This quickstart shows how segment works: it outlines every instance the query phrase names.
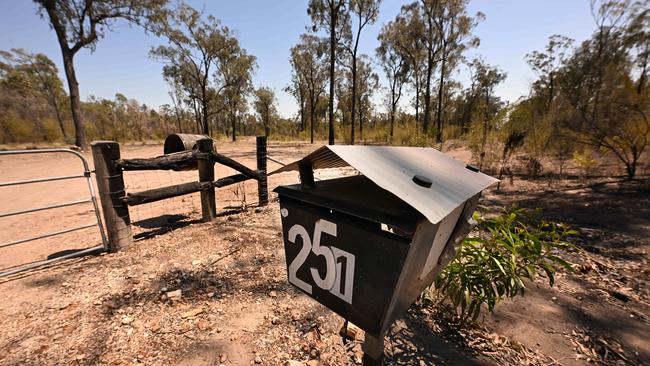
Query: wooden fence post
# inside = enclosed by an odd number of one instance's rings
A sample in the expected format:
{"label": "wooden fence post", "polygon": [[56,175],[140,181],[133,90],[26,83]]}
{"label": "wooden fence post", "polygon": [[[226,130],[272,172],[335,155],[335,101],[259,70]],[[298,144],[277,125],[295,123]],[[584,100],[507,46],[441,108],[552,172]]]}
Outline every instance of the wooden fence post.
{"label": "wooden fence post", "polygon": [[108,141],[95,141],[91,145],[95,171],[95,175],[106,228],[108,236],[108,251],[115,252],[133,243],[133,238],[131,229],[128,205],[119,199],[125,195],[125,189],[122,170],[114,165],[114,161],[120,159],[120,150],[118,142]]}
{"label": "wooden fence post", "polygon": [[256,136],[256,145],[257,167],[260,177],[258,181],[258,188],[259,206],[264,206],[268,205],[268,195],[267,172],[267,136]]}
{"label": "wooden fence post", "polygon": [[[203,221],[210,221],[216,217],[216,204],[215,187],[208,188],[210,189],[200,191],[202,212]],[[199,157],[197,163],[199,174],[199,182],[210,182],[214,181],[215,174],[214,169],[214,163],[211,159]],[[212,152],[214,147],[212,139],[208,138],[196,140],[196,145],[199,152],[206,153]]]}

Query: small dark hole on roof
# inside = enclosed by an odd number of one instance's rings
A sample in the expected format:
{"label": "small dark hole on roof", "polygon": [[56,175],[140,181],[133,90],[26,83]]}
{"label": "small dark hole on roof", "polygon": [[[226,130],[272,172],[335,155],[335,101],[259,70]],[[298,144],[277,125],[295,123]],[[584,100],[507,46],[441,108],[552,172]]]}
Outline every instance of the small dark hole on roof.
{"label": "small dark hole on roof", "polygon": [[429,178],[419,175],[415,175],[412,179],[414,183],[415,183],[420,186],[427,188],[429,188],[432,186],[432,182]]}

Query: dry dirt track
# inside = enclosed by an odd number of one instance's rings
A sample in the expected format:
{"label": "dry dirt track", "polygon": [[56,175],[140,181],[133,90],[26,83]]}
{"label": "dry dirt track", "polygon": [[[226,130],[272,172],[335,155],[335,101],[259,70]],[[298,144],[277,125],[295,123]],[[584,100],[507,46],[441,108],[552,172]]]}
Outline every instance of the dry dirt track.
{"label": "dry dirt track", "polygon": [[[256,186],[250,182],[247,188],[248,211],[219,217],[212,223],[199,223],[190,201],[148,207],[133,214],[140,223],[136,244],[119,253],[81,259],[0,284],[4,300],[0,302],[0,365],[87,364],[124,364],[246,365],[256,363],[283,366],[288,359],[311,365],[341,365],[357,363],[360,355],[359,341],[343,345],[337,332],[342,320],[287,285],[277,202],[273,199],[268,208],[256,209]],[[543,215],[569,222],[585,234],[576,243],[585,250],[570,254],[568,259],[578,266],[576,274],[561,274],[552,290],[542,283],[531,284],[526,297],[504,302],[481,326],[461,330],[450,326],[436,318],[431,309],[415,306],[393,327],[385,348],[389,364],[405,365],[534,364],[588,365],[596,360],[605,364],[642,364],[650,359],[648,265],[650,198],[647,190],[611,179],[602,179],[589,183],[571,179],[547,188],[547,182],[515,180],[515,186],[503,185],[500,193],[491,188],[481,203],[484,211],[493,212],[510,203],[542,208]],[[62,240],[34,246],[33,256],[41,256],[76,245],[85,246],[98,242],[98,237],[79,232]],[[219,151],[254,167],[254,140],[218,144]],[[62,214],[2,227],[2,235],[22,234],[44,226],[59,227]],[[315,148],[308,144],[272,143],[268,154],[279,160],[290,161]],[[2,181],[28,177],[17,175],[21,169],[30,174],[41,173],[26,161],[11,163],[1,160]],[[165,175],[127,176],[127,185],[136,189],[153,188]],[[129,157],[157,156],[162,149],[158,146],[126,146],[123,155]],[[219,208],[240,205],[242,196],[228,189],[217,192]],[[30,205],[59,197],[64,187],[43,192],[30,192]],[[21,196],[1,193],[2,211],[19,208]],[[42,162],[45,169],[70,167],[73,163],[57,159]],[[294,173],[272,177],[270,187],[298,179]],[[9,256],[0,251],[0,261],[30,260],[19,251]],[[83,209],[69,216],[72,223],[89,214]],[[187,213],[182,217],[149,218],[171,213]],[[165,294],[181,289],[181,298],[170,298]],[[457,157],[468,159],[467,151],[453,151]],[[180,173],[193,181],[195,172]],[[217,177],[231,174],[218,168]]]}
{"label": "dry dirt track", "polygon": [[[95,219],[92,203],[77,205],[0,219],[0,243],[11,241],[92,223]],[[0,188],[0,212],[9,212],[89,198],[86,179],[73,179]],[[5,156],[0,158],[0,181],[12,181],[53,176],[62,176],[79,174],[84,170],[79,157],[66,153]],[[80,231],[25,244],[0,249],[0,269],[9,268],[24,263],[45,259],[49,256],[68,250],[90,247],[102,243],[99,231],[94,227]],[[131,208],[131,219],[136,225],[136,234],[140,223],[145,228],[169,220],[177,220],[179,215],[196,216],[200,211],[198,193],[142,206]],[[176,172],[154,171],[125,172],[126,191],[137,191],[197,180],[197,171]],[[241,190],[245,189],[247,205],[257,203],[257,184],[250,181],[243,184],[219,190],[217,201],[218,207],[241,206],[244,196]],[[255,143],[252,137],[238,143],[222,142],[218,144],[219,151],[250,167],[255,167]],[[315,148],[304,144],[286,144],[270,143],[268,149],[269,155],[282,162],[290,162]],[[122,158],[151,157],[162,155],[162,145],[157,143],[148,145],[126,145],[121,147]],[[235,174],[233,170],[224,166],[216,165],[216,178]],[[269,171],[281,166],[269,161]],[[92,155],[85,154],[92,171]],[[269,183],[273,186],[280,182],[273,176]],[[95,187],[94,176],[92,180]]]}

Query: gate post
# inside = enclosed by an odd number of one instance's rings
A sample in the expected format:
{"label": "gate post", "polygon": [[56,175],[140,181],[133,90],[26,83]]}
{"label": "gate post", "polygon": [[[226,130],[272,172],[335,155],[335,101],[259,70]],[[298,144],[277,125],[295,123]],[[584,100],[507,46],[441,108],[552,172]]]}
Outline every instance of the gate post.
{"label": "gate post", "polygon": [[264,206],[268,205],[268,195],[267,172],[267,136],[256,136],[256,143],[257,168],[260,178],[258,181],[258,198],[259,206]]}
{"label": "gate post", "polygon": [[[215,187],[208,188],[210,189],[200,191],[202,212],[203,221],[209,222],[216,217],[216,206]],[[214,162],[208,157],[199,157],[197,163],[199,175],[199,182],[213,182],[215,177],[214,166]],[[214,147],[213,140],[210,138],[204,138],[196,141],[197,150],[202,153],[209,153],[213,151]]]}
{"label": "gate post", "polygon": [[108,246],[106,249],[110,252],[116,252],[125,247],[133,243],[133,238],[130,223],[128,205],[119,199],[125,195],[125,189],[122,170],[114,165],[114,161],[120,159],[120,148],[118,142],[108,141],[94,141],[91,145],[95,171],[96,180],[107,232],[108,236]]}

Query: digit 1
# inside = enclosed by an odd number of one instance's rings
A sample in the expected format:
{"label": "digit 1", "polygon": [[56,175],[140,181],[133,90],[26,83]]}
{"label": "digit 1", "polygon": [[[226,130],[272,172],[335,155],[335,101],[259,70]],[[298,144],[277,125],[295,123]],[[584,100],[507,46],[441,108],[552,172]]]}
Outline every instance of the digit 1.
{"label": "digit 1", "polygon": [[[336,265],[336,272],[335,285],[329,292],[352,305],[352,300],[354,283],[355,257],[353,254],[332,246],[331,248],[335,257]],[[345,271],[343,271],[343,259],[345,262]]]}

